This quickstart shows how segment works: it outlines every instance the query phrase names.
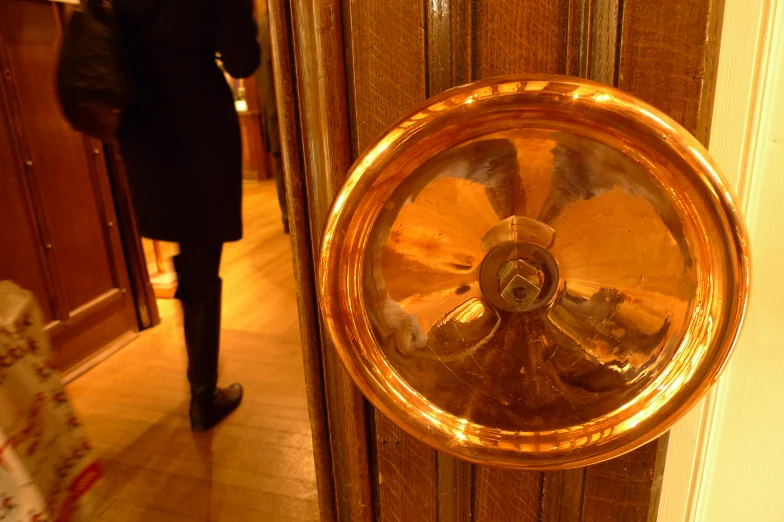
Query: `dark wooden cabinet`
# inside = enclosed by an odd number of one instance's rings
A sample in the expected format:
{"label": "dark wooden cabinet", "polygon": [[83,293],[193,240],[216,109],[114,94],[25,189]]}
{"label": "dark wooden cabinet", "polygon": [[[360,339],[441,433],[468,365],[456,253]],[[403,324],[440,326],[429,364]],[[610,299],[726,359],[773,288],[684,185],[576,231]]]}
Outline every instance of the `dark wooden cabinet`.
{"label": "dark wooden cabinet", "polygon": [[73,131],[62,116],[55,93],[55,69],[62,32],[63,7],[55,3],[30,0],[7,0],[0,3],[0,65],[2,72],[0,96],[0,213],[3,222],[0,228],[0,279],[10,279],[33,292],[41,304],[57,354],[57,363],[64,371],[125,333],[139,328],[115,211],[115,206],[102,144]]}
{"label": "dark wooden cabinet", "polygon": [[433,521],[594,521],[631,522],[656,520],[667,445],[666,436],[620,458],[585,468],[556,472],[516,472],[469,464],[442,454],[413,439],[368,404],[353,385],[320,326],[314,290],[315,266],[325,215],[351,163],[379,133],[424,99],[452,86],[498,75],[529,72],[581,76],[616,86],[650,102],[672,116],[705,143],[709,135],[723,5],[723,0],[429,0],[423,3],[400,0],[269,0],[283,153],[293,231],[292,243],[300,293],[300,311],[322,520],[361,521],[378,520]]}

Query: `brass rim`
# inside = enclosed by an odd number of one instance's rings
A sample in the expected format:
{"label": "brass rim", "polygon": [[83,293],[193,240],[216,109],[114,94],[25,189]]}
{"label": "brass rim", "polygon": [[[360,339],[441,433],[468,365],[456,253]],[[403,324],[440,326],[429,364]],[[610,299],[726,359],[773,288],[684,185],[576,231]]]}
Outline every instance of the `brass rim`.
{"label": "brass rim", "polygon": [[[357,385],[372,404],[410,434],[440,450],[477,463],[524,469],[563,469],[595,463],[635,449],[663,433],[704,395],[725,365],[738,334],[748,298],[749,253],[745,229],[720,172],[706,151],[689,133],[660,111],[618,90],[591,82],[558,76],[515,76],[491,79],[453,89],[425,102],[391,127],[355,163],[331,209],[322,242],[318,287],[324,321],[341,359]],[[688,317],[681,332],[673,333],[672,348],[659,354],[644,382],[609,411],[590,404],[596,415],[578,423],[547,426],[543,429],[509,429],[500,424],[477,422],[430,399],[419,388],[400,373],[406,362],[390,361],[390,349],[380,346],[374,306],[365,297],[372,270],[382,270],[368,251],[379,232],[378,217],[399,210],[389,208],[399,194],[420,193],[422,186],[413,173],[435,154],[488,135],[546,128],[552,131],[600,143],[627,156],[638,163],[676,211],[695,266],[692,278],[694,296],[681,314]],[[482,303],[481,317],[483,332],[493,336],[508,312]],[[560,299],[566,285],[558,288]]]}

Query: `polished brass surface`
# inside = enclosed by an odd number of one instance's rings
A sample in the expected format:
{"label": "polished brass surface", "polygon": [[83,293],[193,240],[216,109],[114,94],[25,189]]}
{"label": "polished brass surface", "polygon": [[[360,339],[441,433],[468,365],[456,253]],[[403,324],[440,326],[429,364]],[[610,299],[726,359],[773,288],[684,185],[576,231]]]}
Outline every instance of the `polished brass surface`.
{"label": "polished brass surface", "polygon": [[427,101],[388,130],[354,165],[332,209],[323,240],[319,281],[320,300],[327,328],[348,371],[371,402],[411,434],[440,449],[476,462],[528,469],[565,468],[597,462],[634,449],[664,432],[704,394],[725,364],[741,325],[748,292],[749,264],[746,234],[725,182],[704,148],[672,119],[637,99],[602,85],[562,76],[501,77],[453,89]]}

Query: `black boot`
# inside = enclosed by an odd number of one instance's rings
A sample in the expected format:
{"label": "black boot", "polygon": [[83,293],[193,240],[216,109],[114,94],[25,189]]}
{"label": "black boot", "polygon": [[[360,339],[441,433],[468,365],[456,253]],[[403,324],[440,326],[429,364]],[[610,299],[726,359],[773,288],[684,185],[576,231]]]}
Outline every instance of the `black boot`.
{"label": "black boot", "polygon": [[[217,388],[222,282],[218,277],[213,284],[198,289],[192,288],[182,270],[176,270],[185,279],[179,282],[175,297],[181,301],[183,313],[184,332],[188,358],[188,369],[187,373],[191,392],[190,418],[192,431],[202,431],[209,430],[239,406],[243,395],[243,390],[241,384],[233,384],[225,389]],[[175,256],[175,269],[179,261]]]}

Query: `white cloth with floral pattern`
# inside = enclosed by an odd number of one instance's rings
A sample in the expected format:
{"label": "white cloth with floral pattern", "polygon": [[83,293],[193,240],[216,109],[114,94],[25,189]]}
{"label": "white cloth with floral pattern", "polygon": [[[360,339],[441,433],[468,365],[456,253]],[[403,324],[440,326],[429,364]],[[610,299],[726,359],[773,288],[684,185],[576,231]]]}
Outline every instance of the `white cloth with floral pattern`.
{"label": "white cloth with floral pattern", "polygon": [[32,294],[9,281],[0,281],[0,522],[76,522],[88,520],[91,514],[93,491],[102,473],[86,435],[70,407],[60,378],[54,367],[49,339],[45,333],[42,314]]}

